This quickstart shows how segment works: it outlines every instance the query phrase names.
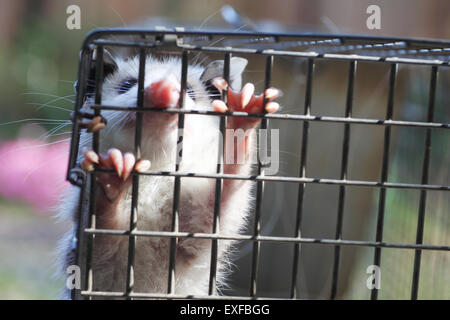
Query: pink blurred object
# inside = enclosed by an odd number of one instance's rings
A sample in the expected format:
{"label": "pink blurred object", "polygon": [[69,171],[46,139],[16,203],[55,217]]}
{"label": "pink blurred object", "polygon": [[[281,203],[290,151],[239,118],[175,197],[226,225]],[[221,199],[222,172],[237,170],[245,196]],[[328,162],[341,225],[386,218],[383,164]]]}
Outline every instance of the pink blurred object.
{"label": "pink blurred object", "polygon": [[11,141],[3,142],[0,146],[0,196],[19,200],[23,200],[32,206],[39,214],[50,214],[50,210],[56,205],[61,194],[68,185],[65,178],[68,162],[68,156],[69,146],[66,141],[57,143],[50,144],[44,141],[35,139],[19,139]]}

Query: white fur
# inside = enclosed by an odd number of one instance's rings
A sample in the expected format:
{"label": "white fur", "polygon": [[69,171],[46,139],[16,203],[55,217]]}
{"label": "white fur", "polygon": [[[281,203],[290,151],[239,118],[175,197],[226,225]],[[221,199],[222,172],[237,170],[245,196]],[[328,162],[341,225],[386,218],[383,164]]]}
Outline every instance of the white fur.
{"label": "white fur", "polygon": [[[182,162],[179,167],[181,172],[215,173],[218,155],[218,118],[210,116],[186,115]],[[170,238],[138,237],[136,244],[134,277],[135,281],[134,291],[142,293],[167,293],[167,285]],[[172,218],[174,177],[141,176],[139,187],[138,230],[170,231]],[[95,236],[93,252],[94,290],[124,292],[126,285],[126,271],[128,251],[128,236]],[[184,232],[211,233],[213,224],[215,179],[181,178],[179,231]],[[207,294],[210,266],[211,240],[188,239],[180,238],[177,253],[175,294]],[[168,127],[163,114],[155,113],[147,114],[144,118],[144,125],[142,135],[142,158],[151,160],[153,170],[175,170],[177,128]],[[244,226],[249,204],[251,184],[247,181],[236,185],[227,202],[222,203],[220,221],[220,234],[238,234]],[[134,152],[134,125],[126,126],[128,113],[113,111],[101,112],[108,120],[108,127],[101,132],[101,152],[105,152],[111,147],[117,148],[123,152]],[[127,60],[117,60],[118,71],[105,80],[103,88],[103,105],[132,106],[136,105],[137,85],[126,93],[119,95],[116,91],[118,83],[129,77],[138,78],[138,58]],[[170,77],[180,82],[181,61],[173,58],[160,61],[149,57],[146,62],[145,88],[155,81]],[[196,103],[186,95],[186,108],[209,110],[211,106],[200,77],[205,68],[198,66],[189,66],[188,83],[198,95]],[[120,203],[115,213],[117,221],[117,229],[125,230],[129,229],[131,201],[131,187]],[[60,217],[73,220],[79,195],[77,188],[71,187],[61,206]],[[227,253],[232,241],[219,241],[218,266],[218,285],[223,284],[227,264]],[[64,269],[71,262],[67,259],[70,255],[72,237],[72,233],[65,236],[61,246],[61,253]],[[81,147],[90,146],[90,134],[82,134]],[[246,174],[251,170],[249,165],[241,173]],[[208,77],[214,76],[214,71],[208,70]],[[232,76],[240,83],[240,74]],[[241,73],[243,61],[239,60],[239,68]],[[218,68],[216,76],[222,71]],[[89,109],[88,103],[84,108]]]}

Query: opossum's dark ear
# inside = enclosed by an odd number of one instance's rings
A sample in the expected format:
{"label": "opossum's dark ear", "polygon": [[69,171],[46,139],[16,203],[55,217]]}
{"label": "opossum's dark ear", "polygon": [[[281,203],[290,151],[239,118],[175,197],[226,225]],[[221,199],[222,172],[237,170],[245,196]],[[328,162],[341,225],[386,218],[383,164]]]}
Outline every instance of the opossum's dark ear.
{"label": "opossum's dark ear", "polygon": [[[247,59],[239,57],[232,57],[230,60],[230,83],[231,87],[235,90],[240,90],[242,83],[242,74],[248,62]],[[224,60],[217,60],[212,62],[206,67],[201,76],[201,80],[205,82],[213,79],[217,77],[222,77],[223,75],[224,64]]]}
{"label": "opossum's dark ear", "polygon": [[[103,79],[100,79],[103,81],[106,77],[112,73],[117,70],[117,64],[114,58],[110,52],[104,48],[103,53]],[[87,88],[87,93],[93,93],[95,88],[94,89],[95,84],[96,64],[97,52],[96,49],[93,53],[89,72]]]}
{"label": "opossum's dark ear", "polygon": [[[112,54],[106,49],[104,49],[103,52],[103,61],[104,69],[103,76],[106,77],[111,73],[117,70],[117,63],[114,58]],[[92,66],[95,70],[95,65],[97,56],[97,52],[96,49],[93,53],[93,57],[92,60],[93,66]]]}

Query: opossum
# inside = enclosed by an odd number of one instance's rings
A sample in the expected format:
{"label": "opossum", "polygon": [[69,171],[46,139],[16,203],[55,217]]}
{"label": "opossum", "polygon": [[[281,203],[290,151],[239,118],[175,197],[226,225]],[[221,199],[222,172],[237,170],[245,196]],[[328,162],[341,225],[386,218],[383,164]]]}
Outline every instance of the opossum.
{"label": "opossum", "polygon": [[[156,112],[144,112],[142,122],[142,146],[140,160],[133,155],[136,113],[114,111],[101,111],[108,124],[100,133],[100,155],[91,150],[91,134],[83,133],[81,138],[79,163],[86,172],[92,171],[95,167],[115,170],[115,174],[102,173],[96,175],[97,192],[95,228],[128,230],[130,225],[132,178],[132,172],[144,172],[148,170],[173,171],[177,160],[178,115]],[[266,89],[261,95],[254,95],[254,85],[248,82],[241,90],[242,74],[247,64],[247,59],[233,56],[230,61],[230,78],[228,84],[223,78],[224,60],[213,61],[207,66],[189,65],[184,108],[195,110],[209,110],[218,112],[241,111],[252,113],[276,112],[280,106],[274,100],[281,93],[275,88]],[[219,117],[187,114],[184,122],[182,159],[178,166],[181,172],[216,173],[219,148]],[[123,292],[126,287],[129,240],[127,236],[97,235],[93,241],[92,261],[93,279],[93,291]],[[176,249],[175,282],[175,294],[186,295],[207,295],[208,291],[211,251],[211,239],[179,238]],[[179,231],[193,233],[211,233],[213,229],[216,179],[186,177],[180,179],[179,218]],[[173,209],[174,177],[160,176],[139,176],[137,229],[143,231],[171,231]],[[133,293],[167,293],[168,269],[170,251],[170,238],[138,236],[136,240]],[[144,90],[144,107],[165,108],[178,108],[180,99],[181,61],[178,57],[162,57],[146,56]],[[111,57],[106,63],[105,76],[102,88],[102,104],[116,106],[137,106],[139,57]],[[251,212],[252,182],[234,179],[223,179],[220,203],[220,221],[218,232],[223,235],[237,235],[245,226],[246,219]],[[223,164],[223,173],[228,174],[250,175],[252,168],[250,160],[255,152],[255,133],[247,135],[244,139],[226,138],[223,158],[244,159],[244,161]],[[218,240],[217,283],[219,291],[226,281],[229,253],[233,243],[229,240]],[[79,195],[78,187],[71,187],[62,201],[59,217],[76,221],[76,205]],[[240,129],[250,133],[259,126],[261,118],[227,117],[226,131]],[[72,231],[61,242],[61,264],[64,270],[75,262],[72,250]],[[82,111],[91,112],[92,97],[86,100]],[[220,99],[220,94],[227,88],[228,104]],[[67,288],[64,294],[65,298],[70,298],[70,292]]]}

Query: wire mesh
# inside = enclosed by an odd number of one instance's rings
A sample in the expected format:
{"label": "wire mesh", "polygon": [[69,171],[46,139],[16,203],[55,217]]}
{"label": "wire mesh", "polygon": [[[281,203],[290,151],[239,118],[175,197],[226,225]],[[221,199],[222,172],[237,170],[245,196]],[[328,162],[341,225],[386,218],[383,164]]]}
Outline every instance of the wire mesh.
{"label": "wire mesh", "polygon": [[[450,189],[449,185],[428,184],[432,130],[444,130],[447,134],[450,124],[434,122],[434,110],[438,70],[449,66],[450,56],[450,41],[370,37],[347,35],[299,34],[223,33],[201,31],[108,29],[95,31],[86,38],[82,48],[75,107],[68,175],[68,180],[82,188],[80,203],[87,207],[88,217],[84,216],[81,204],[79,211],[78,229],[73,241],[77,259],[76,263],[83,266],[85,280],[81,292],[73,290],[73,298],[113,297],[132,298],[182,298],[243,299],[276,298],[259,296],[257,286],[261,242],[293,243],[293,257],[290,287],[290,299],[298,298],[298,267],[302,244],[316,244],[334,246],[330,298],[335,299],[337,293],[342,246],[374,247],[374,265],[380,265],[382,248],[410,249],[415,252],[411,291],[411,299],[417,299],[422,250],[449,252],[450,245],[423,244],[423,237],[427,191],[434,190],[447,193]],[[298,176],[264,176],[264,163],[259,160],[256,175],[224,174],[222,164],[218,162],[215,174],[202,174],[194,172],[180,172],[178,160],[173,171],[151,171],[144,173],[132,172],[132,207],[128,230],[109,230],[96,228],[96,183],[89,183],[98,173],[115,173],[111,170],[97,168],[87,175],[79,169],[77,161],[83,120],[99,116],[105,109],[136,113],[134,150],[137,160],[141,154],[142,117],[145,112],[160,112],[178,114],[178,155],[182,157],[182,134],[185,114],[220,117],[220,131],[224,133],[227,117],[253,117],[262,118],[261,129],[267,128],[269,119],[303,122]],[[189,56],[197,52],[206,52],[224,55],[224,79],[230,80],[230,55],[247,54],[265,56],[264,88],[271,87],[271,74],[275,57],[296,57],[307,61],[305,98],[303,114],[249,114],[241,112],[220,113],[212,111],[187,110],[183,108]],[[139,58],[138,97],[136,107],[112,106],[102,104],[102,84],[105,47],[132,47],[137,50]],[[180,108],[169,109],[143,108],[146,57],[153,49],[182,55]],[[178,295],[175,291],[175,273],[176,249],[180,238],[211,239],[211,259],[208,295]],[[96,235],[110,235],[128,237],[127,282],[123,292],[95,291],[93,287],[92,252],[92,242]],[[213,230],[210,234],[179,232],[179,210],[181,178],[210,178],[216,180]],[[219,240],[245,240],[253,242],[251,266],[251,282],[248,296],[221,296],[216,294],[217,252]],[[146,231],[137,229],[139,177],[144,175],[153,176],[169,176],[174,178],[173,203],[173,213],[170,231]],[[225,179],[251,180],[256,183],[255,209],[252,235],[223,235],[219,233],[220,216],[221,182]],[[134,268],[136,239],[142,237],[170,238],[170,257],[166,293],[134,293]],[[403,64],[422,65],[430,68],[430,76],[427,122],[398,120],[393,120],[395,87],[398,67]],[[374,62],[390,65],[386,115],[384,119],[357,118],[352,116],[356,69],[360,62]],[[395,127],[417,127],[426,129],[421,183],[389,182],[389,161],[391,145],[391,129]],[[307,158],[311,122],[344,124],[341,163],[339,179],[307,177]],[[312,93],[315,65],[318,60],[341,61],[348,63],[346,98],[344,117],[313,115],[311,111]],[[297,204],[294,236],[266,236],[261,234],[260,214],[265,182],[293,183],[298,185]],[[352,124],[384,127],[384,137],[380,179],[376,181],[348,179],[350,141]],[[391,188],[420,190],[416,243],[383,242],[386,191]],[[302,236],[302,221],[306,188],[310,184],[325,184],[339,186],[335,238],[311,238]],[[346,191],[349,186],[376,188],[381,190],[379,194],[375,241],[368,241],[344,239],[342,230],[345,211]],[[89,68],[94,52],[96,57],[93,115],[84,113],[81,109],[86,99]],[[98,132],[93,132],[92,149],[97,153],[100,148],[100,137]],[[378,290],[371,290],[371,299],[378,299]],[[131,41],[125,36],[135,36],[138,40]],[[222,96],[226,103],[227,95],[225,91]],[[113,36],[117,36],[120,40],[109,40]],[[221,149],[218,160],[224,153]]]}

